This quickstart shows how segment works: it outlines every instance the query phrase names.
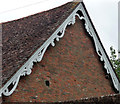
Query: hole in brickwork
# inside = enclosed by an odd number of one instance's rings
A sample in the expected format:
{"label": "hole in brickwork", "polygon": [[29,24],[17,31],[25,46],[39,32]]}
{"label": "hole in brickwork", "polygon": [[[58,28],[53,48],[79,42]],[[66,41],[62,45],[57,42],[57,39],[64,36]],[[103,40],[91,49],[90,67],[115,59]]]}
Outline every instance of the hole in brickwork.
{"label": "hole in brickwork", "polygon": [[108,74],[104,76],[106,77],[104,78],[109,79],[110,76]]}
{"label": "hole in brickwork", "polygon": [[50,87],[48,86],[50,86],[50,83],[47,79],[45,82],[46,86]]}
{"label": "hole in brickwork", "polygon": [[2,99],[3,102],[6,102],[4,101],[6,100]]}
{"label": "hole in brickwork", "polygon": [[44,67],[46,66],[42,64],[41,66]]}
{"label": "hole in brickwork", "polygon": [[75,78],[74,81],[76,81]]}

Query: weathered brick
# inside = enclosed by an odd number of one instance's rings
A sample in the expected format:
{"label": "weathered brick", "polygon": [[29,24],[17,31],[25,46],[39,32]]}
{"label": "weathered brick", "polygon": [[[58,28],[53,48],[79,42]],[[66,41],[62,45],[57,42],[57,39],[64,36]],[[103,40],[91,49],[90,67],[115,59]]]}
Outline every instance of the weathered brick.
{"label": "weathered brick", "polygon": [[[34,65],[33,71],[31,75],[25,77],[20,80],[19,85],[16,90],[11,96],[7,97],[3,97],[3,98],[7,103],[7,101],[18,102],[30,102],[28,101],[37,102],[52,102],[63,101],[80,100],[81,98],[90,97],[99,97],[103,95],[113,94],[115,93],[113,90],[109,80],[105,78],[105,74],[106,74],[104,71],[103,64],[100,60],[95,50],[94,43],[93,45],[92,39],[85,30],[84,28],[84,24],[77,18],[75,24],[66,28],[65,36],[58,42],[57,42],[55,47],[54,48],[50,46],[46,52],[41,62]],[[49,81],[49,86],[46,85],[45,81]],[[34,99],[33,99],[36,95],[37,97],[38,98]]]}

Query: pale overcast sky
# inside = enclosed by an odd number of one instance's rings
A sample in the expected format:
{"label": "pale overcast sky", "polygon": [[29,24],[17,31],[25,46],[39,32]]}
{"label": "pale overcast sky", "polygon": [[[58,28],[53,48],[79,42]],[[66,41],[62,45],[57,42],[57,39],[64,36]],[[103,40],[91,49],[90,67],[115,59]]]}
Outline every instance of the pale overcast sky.
{"label": "pale overcast sky", "polygon": [[84,2],[91,18],[96,29],[103,44],[109,56],[110,54],[110,52],[109,47],[112,46],[116,49],[116,53],[118,50],[118,1],[120,0],[84,0]]}
{"label": "pale overcast sky", "polygon": [[[118,1],[120,0],[83,0],[84,3],[92,20],[93,24],[94,24],[96,29],[103,44],[108,54],[109,55],[110,55],[110,51],[109,50],[110,46],[113,46],[116,50],[117,52],[118,48]],[[67,2],[73,0],[0,0],[0,23],[9,21],[17,19],[43,11],[48,10],[52,8],[54,8],[66,3]]]}

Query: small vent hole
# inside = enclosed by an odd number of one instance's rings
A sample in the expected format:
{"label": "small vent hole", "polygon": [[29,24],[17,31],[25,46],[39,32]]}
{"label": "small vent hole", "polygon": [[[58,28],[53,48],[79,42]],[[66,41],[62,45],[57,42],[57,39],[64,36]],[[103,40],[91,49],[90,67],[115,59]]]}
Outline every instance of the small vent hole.
{"label": "small vent hole", "polygon": [[45,65],[42,65],[40,66],[45,67]]}
{"label": "small vent hole", "polygon": [[48,86],[50,86],[50,83],[47,79],[45,82],[46,86],[50,87]]}

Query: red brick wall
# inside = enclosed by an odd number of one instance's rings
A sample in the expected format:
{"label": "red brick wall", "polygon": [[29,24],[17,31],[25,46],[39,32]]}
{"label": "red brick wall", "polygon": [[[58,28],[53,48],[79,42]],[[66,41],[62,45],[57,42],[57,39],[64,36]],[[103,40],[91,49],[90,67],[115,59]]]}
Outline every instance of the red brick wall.
{"label": "red brick wall", "polygon": [[53,102],[60,101],[79,100],[80,98],[89,97],[93,97],[91,96],[97,97],[102,95],[113,94],[114,92],[112,88],[109,80],[105,78],[105,74],[104,70],[103,65],[99,59],[99,58],[94,48],[94,45],[90,38],[86,32],[83,25],[81,21],[77,19],[75,25],[71,26],[70,26],[66,29],[65,36],[59,41],[61,42],[57,42],[55,47],[54,48],[50,46],[44,56],[43,60],[39,63],[38,63],[34,66],[32,74],[21,79],[19,84],[17,88],[13,94],[9,97],[3,97],[4,101],[9,102],[30,102],[28,101],[35,102]]}

